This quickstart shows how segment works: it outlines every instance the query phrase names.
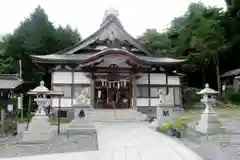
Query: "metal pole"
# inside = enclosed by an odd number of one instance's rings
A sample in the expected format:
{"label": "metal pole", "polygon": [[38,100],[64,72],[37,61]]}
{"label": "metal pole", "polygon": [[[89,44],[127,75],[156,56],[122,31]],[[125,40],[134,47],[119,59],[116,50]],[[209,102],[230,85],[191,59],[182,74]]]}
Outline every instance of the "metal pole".
{"label": "metal pole", "polygon": [[[20,98],[21,112],[21,120],[23,120],[23,95],[21,92],[20,97],[22,98]],[[22,79],[22,62],[23,61],[19,60],[19,74],[21,81]]]}
{"label": "metal pole", "polygon": [[59,100],[58,113],[58,128],[57,133],[60,134],[60,112],[61,102],[61,98],[59,96]]}
{"label": "metal pole", "polygon": [[28,130],[30,120],[30,116],[31,102],[31,96],[29,96],[29,101],[27,115],[27,123],[26,130]]}

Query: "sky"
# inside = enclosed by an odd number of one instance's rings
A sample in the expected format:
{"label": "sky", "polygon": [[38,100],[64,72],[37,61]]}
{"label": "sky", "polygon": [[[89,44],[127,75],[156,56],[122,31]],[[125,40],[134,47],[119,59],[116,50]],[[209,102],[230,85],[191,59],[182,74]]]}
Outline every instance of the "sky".
{"label": "sky", "polygon": [[[99,28],[101,22],[104,14],[104,11],[108,8],[116,8],[119,12],[119,18],[123,25],[126,30],[135,37],[139,35],[144,32],[148,28],[155,28],[160,31],[163,31],[170,23],[174,18],[179,16],[183,14],[187,9],[188,5],[192,2],[198,2],[199,0],[57,0],[2,0],[0,7],[0,18],[1,22],[0,29],[0,33],[3,34],[12,32],[19,24],[24,18],[28,17],[31,12],[39,5],[43,8],[48,15],[50,20],[56,25],[62,25],[64,26],[68,24],[74,28],[78,28],[80,33],[83,38],[94,32],[95,30]],[[200,0],[200,1],[206,5],[221,7],[225,8],[225,4],[224,0]]]}

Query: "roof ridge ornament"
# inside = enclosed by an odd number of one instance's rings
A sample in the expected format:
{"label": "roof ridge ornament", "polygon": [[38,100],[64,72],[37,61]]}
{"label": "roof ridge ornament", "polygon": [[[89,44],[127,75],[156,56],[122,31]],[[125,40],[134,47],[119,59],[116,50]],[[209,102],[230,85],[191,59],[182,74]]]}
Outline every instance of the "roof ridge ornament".
{"label": "roof ridge ornament", "polygon": [[105,10],[102,22],[102,24],[106,21],[108,16],[112,15],[116,17],[119,17],[119,13],[117,9],[110,7]]}

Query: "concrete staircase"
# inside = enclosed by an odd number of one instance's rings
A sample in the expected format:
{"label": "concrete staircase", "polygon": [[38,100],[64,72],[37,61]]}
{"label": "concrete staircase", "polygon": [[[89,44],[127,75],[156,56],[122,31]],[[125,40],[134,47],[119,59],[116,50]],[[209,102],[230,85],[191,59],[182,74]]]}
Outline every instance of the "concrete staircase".
{"label": "concrete staircase", "polygon": [[148,119],[147,115],[144,114],[137,111],[138,110],[130,109],[115,109],[117,110],[111,109],[95,109],[92,114],[92,121],[95,122],[109,122],[113,121],[120,122],[131,122],[146,121]]}

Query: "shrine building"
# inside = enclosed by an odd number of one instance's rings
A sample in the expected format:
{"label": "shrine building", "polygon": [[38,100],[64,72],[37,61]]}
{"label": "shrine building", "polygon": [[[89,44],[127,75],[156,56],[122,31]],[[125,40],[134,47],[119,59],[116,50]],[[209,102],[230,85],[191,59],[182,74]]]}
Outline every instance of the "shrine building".
{"label": "shrine building", "polygon": [[[186,60],[155,56],[153,52],[138,40],[133,37],[125,30],[118,17],[118,10],[110,9],[105,12],[104,17],[99,29],[90,36],[70,47],[53,54],[47,55],[33,55],[32,58],[34,62],[44,66],[50,66],[52,75],[51,84],[53,90],[64,92],[64,96],[60,102],[62,116],[68,117],[72,112],[71,106],[75,103],[75,99],[84,88],[88,94],[88,103],[97,109],[128,109],[133,108],[144,113],[155,112],[157,104],[159,106],[158,89],[163,89],[167,92],[163,105],[175,108],[178,108],[182,106],[181,82],[180,75],[175,72],[177,66]],[[52,99],[52,107],[58,107],[59,103],[59,99]]]}

